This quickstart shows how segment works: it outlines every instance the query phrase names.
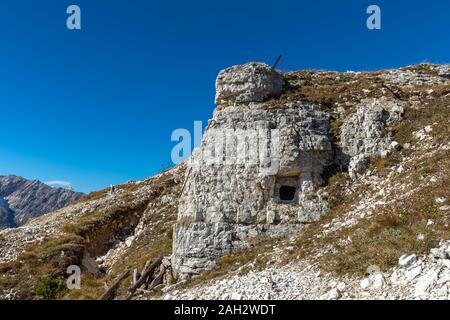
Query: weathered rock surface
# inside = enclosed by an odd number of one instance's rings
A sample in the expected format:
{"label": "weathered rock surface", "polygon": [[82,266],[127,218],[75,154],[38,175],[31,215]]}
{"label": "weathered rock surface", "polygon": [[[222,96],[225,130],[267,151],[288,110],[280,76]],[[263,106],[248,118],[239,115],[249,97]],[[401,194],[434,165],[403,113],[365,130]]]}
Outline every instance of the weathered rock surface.
{"label": "weathered rock surface", "polygon": [[174,229],[173,256],[174,270],[183,275],[196,274],[202,270],[212,268],[217,257],[245,247],[245,239],[264,234],[280,237],[286,236],[298,230],[305,224],[315,221],[328,209],[326,196],[322,188],[326,179],[325,172],[328,167],[338,164],[348,167],[352,176],[364,172],[374,156],[386,156],[392,148],[392,137],[385,134],[385,128],[401,121],[404,110],[401,102],[387,98],[362,100],[354,113],[339,115],[344,118],[339,140],[335,143],[331,131],[330,110],[320,104],[308,103],[299,99],[274,106],[267,100],[282,95],[286,81],[281,74],[261,63],[250,63],[222,70],[219,74],[216,83],[216,101],[218,105],[204,135],[202,143],[189,160],[185,186],[181,197],[178,218],[179,222]]}
{"label": "weathered rock surface", "polygon": [[[281,74],[262,64],[253,63],[227,69],[218,78],[217,107],[205,133],[202,144],[185,163],[146,180],[117,186],[114,192],[102,191],[91,195],[85,200],[33,220],[21,227],[0,231],[0,263],[27,264],[17,256],[31,243],[47,245],[47,240],[64,238],[83,227],[84,254],[81,263],[87,264],[96,280],[110,284],[126,270],[141,271],[154,258],[163,255],[164,277],[160,288],[164,299],[450,299],[450,246],[448,240],[448,190],[439,186],[447,185],[448,171],[445,167],[450,149],[445,123],[450,88],[448,66],[419,65],[393,70],[373,72],[350,72],[300,71]],[[7,272],[0,274],[0,298],[13,299],[23,297],[22,289],[11,284],[12,276],[28,282],[29,277],[18,270],[6,268]],[[420,220],[407,221],[410,232],[391,237],[404,229],[395,218],[403,212],[398,206]],[[195,281],[195,275],[215,266],[218,257],[253,246],[250,250],[223,259],[228,263],[217,265],[217,272],[203,274]],[[416,201],[430,197],[430,212],[423,210],[419,213],[414,209]],[[156,293],[146,291],[145,286],[136,292],[135,299],[153,299]],[[376,258],[385,256],[396,257],[378,267]],[[424,121],[419,116],[431,111],[439,111]],[[363,249],[374,241],[379,245],[366,253]],[[114,296],[120,299],[131,279]],[[267,244],[249,240],[260,235]],[[371,229],[375,222],[383,225],[380,231]],[[0,211],[8,212],[9,205],[2,203]],[[405,241],[394,246],[389,244],[398,239]],[[223,278],[209,278],[225,271]],[[429,169],[437,157],[436,170]],[[386,209],[393,217],[384,217]]]}
{"label": "weathered rock surface", "polygon": [[84,194],[61,188],[53,188],[45,184],[35,180],[31,181],[17,176],[0,176],[0,229],[3,228],[13,227],[22,225],[31,219],[59,209],[80,198]]}
{"label": "weathered rock surface", "polygon": [[394,125],[401,121],[404,111],[404,109],[399,102],[390,101],[386,99],[363,100],[357,107],[357,111],[346,118],[341,128],[340,140],[343,156],[342,163],[349,166],[349,172],[351,176],[364,172],[370,164],[370,159],[376,156],[385,157],[391,149],[392,137],[386,134],[384,129],[389,125]]}
{"label": "weathered rock surface", "polygon": [[13,213],[9,207],[7,201],[1,198],[0,199],[0,228],[11,227],[15,226],[14,221],[14,217]]}
{"label": "weathered rock surface", "polygon": [[[293,103],[279,109],[268,109],[258,104],[231,106],[215,113],[205,133],[202,146],[196,151],[190,160],[186,184],[182,195],[178,218],[181,222],[174,228],[174,261],[177,271],[184,273],[196,273],[201,270],[213,266],[215,258],[242,247],[241,241],[250,236],[265,233],[282,236],[297,230],[304,223],[315,221],[326,209],[326,204],[318,198],[309,198],[323,182],[322,174],[325,167],[333,161],[333,152],[331,142],[328,136],[330,121],[326,113],[317,105]],[[234,68],[234,72],[241,73],[241,68]]]}
{"label": "weathered rock surface", "polygon": [[262,63],[252,62],[242,65],[231,67],[221,71],[218,76],[216,82],[216,96],[215,100],[217,104],[222,104],[226,103],[231,104],[237,103],[262,102],[271,97],[280,95],[282,91],[285,81],[281,74]]}

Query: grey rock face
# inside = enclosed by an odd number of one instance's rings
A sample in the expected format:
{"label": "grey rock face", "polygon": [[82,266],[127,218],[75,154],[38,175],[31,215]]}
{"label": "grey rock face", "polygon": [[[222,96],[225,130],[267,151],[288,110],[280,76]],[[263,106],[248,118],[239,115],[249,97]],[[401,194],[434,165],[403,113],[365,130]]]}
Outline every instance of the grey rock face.
{"label": "grey rock face", "polygon": [[443,83],[448,80],[449,73],[449,69],[448,65],[440,65],[436,71],[440,77],[436,77],[428,74],[420,74],[416,72],[408,70],[403,70],[399,69],[391,70],[381,76],[382,79],[388,80],[392,84],[414,86],[412,85],[434,84],[438,84]]}
{"label": "grey rock face", "polygon": [[327,195],[323,188],[325,180],[324,173],[327,167],[344,163],[350,170],[351,176],[364,171],[374,156],[387,154],[392,147],[393,140],[385,131],[386,126],[393,125],[402,119],[403,107],[399,102],[385,98],[360,101],[355,113],[348,115],[344,113],[339,115],[343,122],[338,140],[334,139],[330,131],[330,109],[325,106],[292,99],[285,99],[274,105],[268,99],[283,94],[285,81],[282,75],[264,64],[249,63],[223,70],[219,73],[216,83],[216,101],[218,105],[204,135],[202,143],[194,152],[189,160],[184,187],[179,203],[178,222],[174,228],[172,264],[174,271],[184,276],[214,267],[216,258],[247,246],[246,239],[260,235],[283,237],[298,231],[303,225],[316,221],[328,210]]}
{"label": "grey rock face", "polygon": [[31,181],[17,176],[0,176],[0,229],[3,228],[13,227],[22,225],[30,219],[61,208],[74,201],[80,198],[83,194],[60,188],[52,188],[36,180]]}
{"label": "grey rock face", "polygon": [[213,224],[201,222],[197,222],[188,225],[184,224],[176,224],[174,228],[174,235],[177,239],[173,241],[177,244],[173,251],[173,257],[177,260],[174,264],[178,267],[177,271],[181,274],[193,274],[197,273],[201,270],[208,269],[214,266],[214,260],[220,256],[231,252],[233,239],[233,232],[230,224],[224,223],[219,223]]}
{"label": "grey rock face", "polygon": [[16,226],[15,225],[14,220],[13,213],[9,207],[9,206],[6,200],[2,198],[0,198],[0,228],[3,226],[8,228]]}
{"label": "grey rock face", "polygon": [[[333,160],[333,150],[328,134],[330,121],[328,116],[319,105],[290,103],[282,108],[268,108],[258,103],[233,105],[216,111],[205,133],[202,144],[191,157],[184,190],[180,202],[178,218],[179,222],[174,229],[173,261],[175,270],[182,274],[192,274],[213,266],[216,258],[244,246],[243,239],[260,234],[271,234],[277,236],[284,236],[298,230],[302,224],[317,220],[327,208],[325,201],[317,196],[318,187],[323,183],[322,172]],[[219,74],[217,100],[232,99],[243,101],[260,101],[280,91],[283,81],[280,75],[266,66],[258,64],[248,64],[224,70]]]}
{"label": "grey rock face", "polygon": [[251,102],[261,102],[270,97],[279,95],[282,91],[285,82],[281,74],[270,68],[267,64],[252,62],[246,64],[232,67],[221,71],[218,76],[216,82],[216,104],[222,104],[227,103],[229,104]]}
{"label": "grey rock face", "polygon": [[390,136],[385,134],[383,130],[387,125],[392,125],[400,121],[404,112],[403,107],[395,102],[385,100],[385,99],[364,100],[357,107],[357,111],[349,116],[344,122],[341,128],[340,143],[343,154],[343,162],[348,165],[350,175],[353,176],[364,171],[370,163],[370,158],[377,156],[385,156],[390,150],[392,140]]}

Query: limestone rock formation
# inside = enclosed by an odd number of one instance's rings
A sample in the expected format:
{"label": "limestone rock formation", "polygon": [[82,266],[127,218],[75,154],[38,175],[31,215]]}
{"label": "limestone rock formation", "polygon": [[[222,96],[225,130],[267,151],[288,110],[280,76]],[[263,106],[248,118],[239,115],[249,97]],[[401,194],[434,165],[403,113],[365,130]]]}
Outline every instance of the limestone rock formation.
{"label": "limestone rock formation", "polygon": [[17,176],[0,176],[0,229],[18,226],[22,225],[32,218],[48,213],[63,207],[71,202],[80,198],[83,194],[60,188],[52,188],[43,183],[35,180],[31,181]]}
{"label": "limestone rock formation", "polygon": [[[312,81],[319,82],[313,77],[336,81],[342,81],[336,73],[305,73],[293,76],[280,73],[264,64],[254,62],[225,69],[220,72],[216,81],[216,100],[217,107],[204,135],[201,146],[195,150],[187,164],[187,172],[178,210],[178,222],[174,227],[173,252],[172,262],[174,270],[183,276],[195,274],[213,267],[217,258],[245,247],[247,239],[261,235],[283,237],[294,233],[307,224],[318,220],[328,209],[328,199],[324,187],[331,171],[348,170],[350,177],[355,179],[366,171],[374,157],[385,157],[402,146],[393,139],[392,128],[402,120],[406,105],[396,85],[419,86],[426,84],[433,85],[445,83],[447,69],[441,66],[421,73],[411,68],[389,71],[374,76],[372,87],[366,85],[362,92],[358,89],[353,95],[336,95],[336,104],[322,103],[320,95],[331,96],[334,92],[323,92],[320,84],[311,86],[313,91],[303,91],[312,98],[304,99],[304,94],[293,94]],[[343,80],[353,84],[363,80],[358,72],[342,74]],[[372,95],[373,87],[384,94]],[[336,118],[342,123],[337,125]]]}
{"label": "limestone rock formation", "polygon": [[256,102],[261,102],[273,96],[277,96],[281,94],[285,82],[281,74],[262,63],[252,62],[242,65],[231,67],[221,71],[218,76],[216,82],[216,96],[215,100],[217,104],[226,104]]}
{"label": "limestone rock formation", "polygon": [[353,176],[364,171],[368,166],[372,157],[377,156],[385,157],[391,148],[392,138],[383,131],[389,125],[394,125],[400,121],[404,112],[404,108],[400,104],[384,99],[363,100],[357,107],[357,110],[346,119],[341,129],[340,144],[344,156],[343,163],[348,164],[350,176]]}
{"label": "limestone rock formation", "polygon": [[214,266],[216,258],[245,246],[244,239],[258,235],[286,236],[298,230],[303,224],[315,221],[327,210],[326,196],[322,191],[325,169],[340,159],[360,173],[364,169],[369,157],[388,149],[390,137],[383,137],[383,127],[389,122],[397,122],[403,111],[401,106],[385,104],[379,101],[364,102],[358,107],[357,112],[346,119],[342,129],[340,146],[334,146],[330,132],[330,117],[324,106],[300,101],[289,102],[275,108],[263,102],[272,97],[280,96],[285,82],[282,75],[263,64],[250,63],[226,69],[220,72],[216,82],[218,107],[205,133],[202,144],[194,153],[189,161],[185,185],[180,201],[178,221],[174,228],[173,256],[174,270],[183,275],[196,273]]}

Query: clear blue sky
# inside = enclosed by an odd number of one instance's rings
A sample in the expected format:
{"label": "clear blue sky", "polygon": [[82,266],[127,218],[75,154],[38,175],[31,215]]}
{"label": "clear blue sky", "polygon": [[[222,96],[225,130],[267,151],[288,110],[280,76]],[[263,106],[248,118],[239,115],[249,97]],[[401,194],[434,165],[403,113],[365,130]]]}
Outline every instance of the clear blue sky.
{"label": "clear blue sky", "polygon": [[[44,181],[62,180],[71,182],[75,189],[87,192],[132,179],[142,179],[166,167],[170,160],[170,152],[175,143],[170,141],[171,132],[178,127],[192,129],[194,120],[206,121],[212,116],[215,78],[221,68],[249,61],[273,62],[278,53],[284,54],[279,67],[283,70],[306,69],[365,70],[395,67],[427,61],[448,63],[450,58],[450,0],[410,1],[405,0],[387,1],[344,0],[286,1],[212,1],[76,0],[70,1],[38,0],[1,0],[0,8],[0,174],[15,174]],[[71,4],[80,5],[82,12],[82,31],[69,31],[66,27],[66,7]],[[371,31],[366,28],[366,7],[371,4],[380,5],[382,12],[382,31]]]}

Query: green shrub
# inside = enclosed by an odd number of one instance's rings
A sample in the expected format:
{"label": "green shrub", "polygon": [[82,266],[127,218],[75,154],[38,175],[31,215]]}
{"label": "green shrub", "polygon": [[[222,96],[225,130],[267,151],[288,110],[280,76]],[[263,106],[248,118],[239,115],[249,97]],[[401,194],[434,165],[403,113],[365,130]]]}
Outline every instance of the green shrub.
{"label": "green shrub", "polygon": [[62,280],[58,279],[52,279],[47,276],[42,276],[39,280],[35,290],[37,295],[45,299],[53,299],[57,297],[64,289],[64,283]]}

